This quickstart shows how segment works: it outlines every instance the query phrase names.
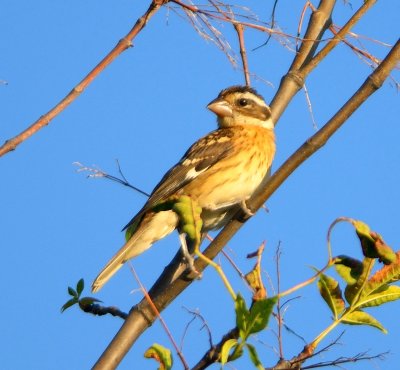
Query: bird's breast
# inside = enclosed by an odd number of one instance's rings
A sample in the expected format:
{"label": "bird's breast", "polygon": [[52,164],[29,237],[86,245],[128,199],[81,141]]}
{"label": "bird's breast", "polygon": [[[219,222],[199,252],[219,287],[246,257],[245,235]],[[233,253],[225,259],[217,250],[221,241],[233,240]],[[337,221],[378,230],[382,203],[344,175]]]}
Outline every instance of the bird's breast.
{"label": "bird's breast", "polygon": [[217,219],[224,220],[231,207],[249,199],[261,183],[267,174],[275,153],[275,143],[273,131],[258,127],[250,128],[245,130],[241,130],[238,135],[232,138],[234,147],[232,154],[218,162],[191,182],[183,189],[185,194],[194,198],[203,210],[203,219],[205,223],[216,224],[223,223]]}

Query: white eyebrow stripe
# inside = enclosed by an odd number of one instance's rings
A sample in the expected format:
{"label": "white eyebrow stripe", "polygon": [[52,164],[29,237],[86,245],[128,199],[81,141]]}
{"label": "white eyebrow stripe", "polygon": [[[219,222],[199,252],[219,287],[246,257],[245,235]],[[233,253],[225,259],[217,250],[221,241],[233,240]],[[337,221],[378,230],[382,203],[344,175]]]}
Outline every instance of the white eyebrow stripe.
{"label": "white eyebrow stripe", "polygon": [[248,99],[255,101],[258,105],[263,106],[267,106],[267,105],[263,99],[261,99],[257,96],[249,92],[246,92],[242,94],[242,97]]}

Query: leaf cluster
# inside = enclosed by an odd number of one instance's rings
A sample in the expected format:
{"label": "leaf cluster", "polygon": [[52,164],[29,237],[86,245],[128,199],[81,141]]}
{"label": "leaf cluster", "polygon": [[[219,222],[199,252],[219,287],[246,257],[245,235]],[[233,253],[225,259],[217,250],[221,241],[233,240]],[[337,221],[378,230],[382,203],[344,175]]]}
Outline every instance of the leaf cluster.
{"label": "leaf cluster", "polygon": [[235,302],[236,324],[239,331],[239,339],[234,338],[227,340],[222,347],[220,361],[222,365],[226,364],[228,361],[232,361],[242,356],[244,349],[247,349],[251,360],[255,367],[260,369],[264,369],[259,358],[255,347],[251,344],[247,342],[251,335],[260,332],[266,328],[273,309],[277,301],[277,297],[267,298],[253,301],[253,303],[249,309],[247,308],[246,303],[242,296],[238,294]]}
{"label": "leaf cluster", "polygon": [[[396,253],[385,243],[381,235],[370,230],[369,226],[360,221],[342,217],[341,221],[348,221],[355,229],[364,257],[363,261],[342,255],[335,258],[334,263],[337,272],[344,282],[344,291],[340,286],[339,281],[322,273],[318,282],[318,287],[321,295],[331,310],[335,322],[353,325],[368,325],[387,333],[387,331],[380,322],[363,309],[373,307],[400,299],[400,287],[394,283],[400,281],[400,251]],[[385,265],[374,273],[373,268],[377,260]]]}

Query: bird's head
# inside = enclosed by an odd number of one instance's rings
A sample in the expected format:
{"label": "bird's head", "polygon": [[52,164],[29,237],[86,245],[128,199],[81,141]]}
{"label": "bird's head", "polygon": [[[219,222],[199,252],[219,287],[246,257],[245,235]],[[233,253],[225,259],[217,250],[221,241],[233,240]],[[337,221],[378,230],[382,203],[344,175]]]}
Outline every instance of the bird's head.
{"label": "bird's head", "polygon": [[217,115],[218,124],[220,128],[230,127],[240,125],[255,125],[271,129],[275,128],[271,116],[271,112],[270,108],[265,102],[262,96],[257,93],[254,89],[246,86],[233,86],[221,91],[217,98],[210,102],[207,106],[207,108]]}

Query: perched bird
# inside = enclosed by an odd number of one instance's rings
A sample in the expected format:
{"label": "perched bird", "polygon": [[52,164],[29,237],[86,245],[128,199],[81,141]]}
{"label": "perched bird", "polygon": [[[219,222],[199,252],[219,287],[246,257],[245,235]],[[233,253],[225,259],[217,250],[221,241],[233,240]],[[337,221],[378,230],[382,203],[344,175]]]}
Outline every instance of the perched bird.
{"label": "perched bird", "polygon": [[126,226],[130,238],[104,268],[93,282],[92,291],[97,292],[116,272],[128,260],[144,252],[155,242],[165,237],[177,228],[179,221],[177,214],[171,210],[155,212],[154,206],[174,195],[186,195],[195,201],[202,210],[201,216],[203,223],[202,232],[223,227],[240,207],[248,211],[245,203],[257,189],[269,171],[275,152],[274,126],[271,117],[271,110],[262,97],[253,88],[242,86],[233,86],[221,91],[217,98],[210,102],[207,108],[217,115],[218,129],[201,138],[190,147],[179,162],[168,171],[154,189],[145,205]]}

